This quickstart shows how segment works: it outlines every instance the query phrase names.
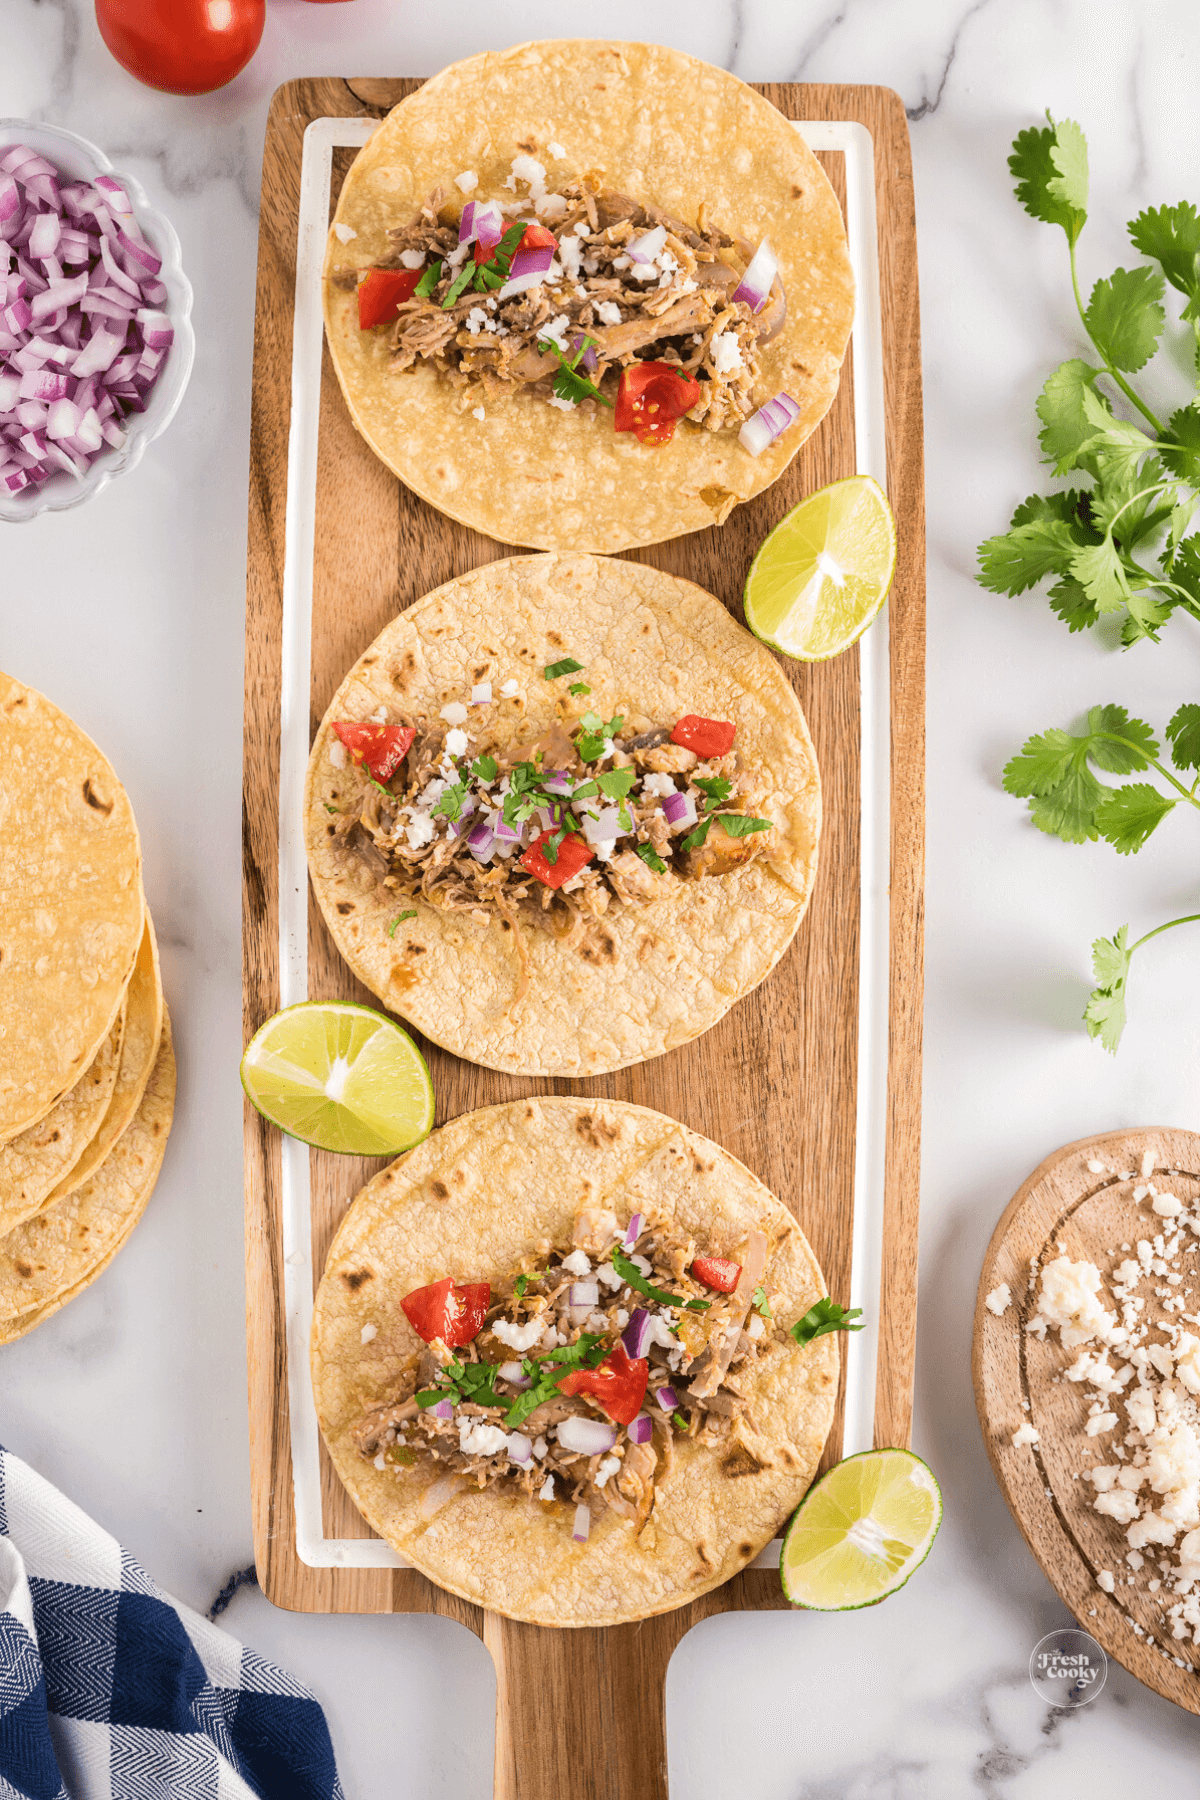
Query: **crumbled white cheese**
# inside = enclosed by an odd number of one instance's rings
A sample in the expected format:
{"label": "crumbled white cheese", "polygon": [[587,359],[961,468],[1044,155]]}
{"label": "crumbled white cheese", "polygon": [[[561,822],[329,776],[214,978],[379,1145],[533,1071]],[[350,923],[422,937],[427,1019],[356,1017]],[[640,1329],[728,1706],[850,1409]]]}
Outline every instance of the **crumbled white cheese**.
{"label": "crumbled white cheese", "polygon": [[401,251],[400,260],[403,267],[410,270],[421,268],[425,262],[425,252],[418,250]]}
{"label": "crumbled white cheese", "polygon": [[1040,1441],[1040,1436],[1036,1428],[1030,1422],[1023,1422],[1013,1434],[1011,1440],[1013,1447],[1018,1448],[1028,1445],[1037,1445]]}
{"label": "crumbled white cheese", "polygon": [[568,210],[568,203],[563,195],[551,192],[534,196],[534,208],[539,218],[551,224],[563,218]]}
{"label": "crumbled white cheese", "polygon": [[377,1326],[373,1324],[369,1323],[362,1326],[360,1336],[361,1341],[364,1345],[373,1340],[377,1335]]}
{"label": "crumbled white cheese", "polygon": [[338,221],[333,227],[334,233],[343,244],[355,239],[358,235],[355,229],[346,223]]}
{"label": "crumbled white cheese", "polygon": [[623,1279],[610,1263],[602,1263],[596,1268],[595,1272],[597,1279],[614,1292],[620,1289],[623,1285]]}
{"label": "crumbled white cheese", "polygon": [[1105,1173],[1106,1166],[1102,1161],[1093,1158],[1088,1161],[1087,1168],[1090,1173],[1097,1174]]}
{"label": "crumbled white cheese", "polygon": [[374,1467],[378,1470],[384,1470],[387,1465],[385,1455],[381,1452],[374,1458]]}
{"label": "crumbled white cheese", "polygon": [[463,1415],[456,1419],[460,1440],[460,1449],[465,1454],[494,1455],[508,1449],[507,1433],[501,1428],[476,1419],[470,1415]]}
{"label": "crumbled white cheese", "polygon": [[567,313],[558,315],[540,328],[539,338],[550,341],[565,354],[570,350],[567,334],[570,329],[571,322]]}
{"label": "crumbled white cheese", "polygon": [[447,266],[453,269],[458,267],[466,258],[471,249],[471,245],[465,242],[460,244],[446,256]]}
{"label": "crumbled white cheese", "polygon": [[740,345],[732,333],[726,331],[717,334],[710,340],[709,351],[715,368],[718,374],[724,375],[733,373],[745,367]]}
{"label": "crumbled white cheese", "polygon": [[1057,1327],[1064,1348],[1072,1348],[1096,1338],[1106,1339],[1116,1326],[1116,1316],[1103,1307],[1099,1299],[1100,1275],[1094,1264],[1084,1261],[1073,1262],[1061,1255],[1043,1268],[1041,1290],[1037,1298],[1037,1312],[1025,1328],[1035,1335],[1044,1337],[1047,1326]]}
{"label": "crumbled white cheese", "polygon": [[329,740],[328,751],[330,762],[335,769],[344,770],[347,764],[347,756],[345,747],[339,738],[334,737]]}
{"label": "crumbled white cheese", "polygon": [[1155,1155],[1153,1149],[1147,1149],[1144,1153],[1141,1160],[1140,1171],[1143,1177],[1148,1177],[1154,1172],[1155,1164]]}
{"label": "crumbled white cheese", "polygon": [[451,729],[447,735],[446,744],[446,750],[451,757],[460,757],[466,753],[469,745],[469,739],[466,733],[458,727]]}
{"label": "crumbled white cheese", "polygon": [[522,1326],[499,1317],[491,1326],[494,1335],[511,1348],[520,1352],[525,1352],[542,1339],[545,1328],[541,1318],[534,1318]]}
{"label": "crumbled white cheese", "polygon": [[764,1319],[756,1313],[749,1321],[746,1327],[748,1337],[752,1340],[756,1340],[762,1336],[765,1329]]}
{"label": "crumbled white cheese", "polygon": [[439,716],[453,726],[462,726],[468,719],[468,708],[460,702],[454,701],[446,704],[440,710]]}
{"label": "crumbled white cheese", "polygon": [[546,147],[548,154],[555,160],[561,161],[566,160],[567,153],[564,147],[555,141],[551,141]]}
{"label": "crumbled white cheese", "polygon": [[576,1249],[563,1259],[562,1267],[571,1274],[580,1278],[587,1276],[592,1272],[592,1265],[586,1253],[581,1249]]}
{"label": "crumbled white cheese", "polygon": [[405,834],[409,847],[414,850],[419,849],[431,842],[434,835],[434,826],[432,818],[429,814],[416,813],[406,827]]}
{"label": "crumbled white cheese", "polygon": [[1104,1591],[1109,1594],[1113,1593],[1115,1585],[1114,1577],[1110,1571],[1102,1570],[1097,1573],[1097,1585]]}
{"label": "crumbled white cheese", "polygon": [[554,1500],[554,1479],[553,1475],[548,1475],[545,1482],[539,1491],[537,1497],[541,1500],[549,1502]]}
{"label": "crumbled white cheese", "polygon": [[1158,1194],[1152,1201],[1152,1210],[1162,1218],[1175,1218],[1184,1212],[1184,1204],[1174,1196],[1169,1194]]}
{"label": "crumbled white cheese", "polygon": [[387,723],[388,716],[386,707],[381,705],[375,712],[370,715],[370,722],[376,724],[382,725]]}
{"label": "crumbled white cheese", "polygon": [[478,187],[478,175],[472,171],[464,171],[454,178],[456,186],[465,194],[470,194]]}
{"label": "crumbled white cheese", "polygon": [[630,1259],[643,1275],[648,1277],[652,1272],[652,1266],[648,1259],[639,1254],[633,1254]]}
{"label": "crumbled white cheese", "polygon": [[602,301],[596,305],[596,314],[601,323],[609,325],[619,325],[622,321],[622,315],[620,307],[615,301]]}
{"label": "crumbled white cheese", "polygon": [[502,684],[500,691],[501,696],[508,698],[516,697],[519,691],[519,687],[518,683],[515,679],[511,679]]}
{"label": "crumbled white cheese", "polygon": [[646,795],[654,797],[664,797],[676,791],[674,780],[670,774],[664,773],[649,773],[642,778],[641,787],[641,792]]}
{"label": "crumbled white cheese", "polygon": [[668,1351],[675,1349],[679,1343],[677,1337],[661,1315],[652,1313],[646,1333],[646,1345],[658,1344]]}
{"label": "crumbled white cheese", "polygon": [[1008,1283],[1002,1283],[988,1293],[985,1299],[985,1304],[989,1311],[998,1316],[1002,1315],[1011,1302],[1011,1293]]}
{"label": "crumbled white cheese", "polygon": [[621,1466],[620,1458],[613,1456],[609,1456],[602,1459],[597,1468],[595,1479],[596,1486],[602,1489],[606,1484],[609,1478],[619,1470]]}
{"label": "crumbled white cheese", "polygon": [[577,402],[569,398],[550,395],[546,397],[549,405],[559,410],[572,412],[576,410]]}
{"label": "crumbled white cheese", "polygon": [[505,187],[515,190],[518,180],[534,191],[544,190],[546,170],[545,166],[529,155],[521,153],[512,160],[511,173],[504,183]]}
{"label": "crumbled white cheese", "polygon": [[540,1436],[533,1442],[532,1451],[534,1457],[540,1460],[546,1456],[548,1448],[547,1442],[544,1436]]}

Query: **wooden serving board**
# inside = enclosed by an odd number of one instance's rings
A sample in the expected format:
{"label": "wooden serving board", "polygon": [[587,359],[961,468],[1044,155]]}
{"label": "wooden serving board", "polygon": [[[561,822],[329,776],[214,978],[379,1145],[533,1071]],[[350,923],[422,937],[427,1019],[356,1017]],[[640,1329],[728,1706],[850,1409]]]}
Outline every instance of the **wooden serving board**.
{"label": "wooden serving board", "polygon": [[[1035,1310],[1030,1273],[1056,1254],[1092,1261],[1106,1277],[1116,1248],[1162,1229],[1164,1222],[1132,1199],[1146,1150],[1154,1154],[1156,1183],[1188,1201],[1200,1196],[1200,1133],[1166,1128],[1113,1132],[1077,1141],[1053,1153],[1031,1175],[1002,1214],[985,1257],[978,1290],[974,1331],[973,1374],[978,1415],[989,1457],[1012,1515],[1048,1579],[1084,1630],[1141,1682],[1193,1713],[1200,1713],[1200,1648],[1172,1638],[1159,1601],[1140,1584],[1128,1586],[1124,1529],[1091,1508],[1092,1488],[1079,1471],[1109,1457],[1111,1439],[1083,1437],[1084,1408],[1080,1388],[1059,1378],[1078,1352],[1063,1350],[1054,1332],[1042,1344],[1023,1329]],[[1193,1268],[1176,1290],[1192,1314],[1200,1309],[1200,1268]],[[1014,1303],[999,1317],[986,1308],[986,1296],[1002,1283],[1009,1285]],[[1027,1420],[1039,1431],[1040,1443],[1014,1448],[1012,1434]],[[1099,1570],[1111,1571],[1119,1583],[1111,1596],[1096,1585]],[[1107,1165],[1101,1173],[1088,1167],[1093,1162]],[[1085,1460],[1083,1445],[1097,1452]]]}
{"label": "wooden serving board", "polygon": [[[836,1296],[847,1293],[851,1252],[858,1016],[859,818],[859,670],[857,649],[826,665],[787,665],[807,715],[821,767],[826,813],[814,902],[796,940],[768,980],[704,1037],[654,1061],[586,1082],[512,1080],[423,1043],[438,1099],[438,1123],[470,1109],[540,1091],[609,1096],[653,1107],[716,1139],[747,1163],[800,1218]],[[782,1606],[777,1573],[753,1567],[696,1603],[634,1627],[559,1632],[513,1623],[440,1591],[411,1569],[309,1568],[297,1556],[289,1419],[280,1206],[280,1137],[247,1106],[245,1132],[248,1339],[254,1527],[259,1580],[276,1605],[310,1611],[441,1612],[478,1632],[495,1657],[499,1689],[494,1793],[506,1800],[653,1800],[666,1794],[664,1695],[666,1664],[679,1639],[701,1618],[718,1611]],[[923,937],[924,513],[915,223],[906,117],[898,96],[882,88],[790,85],[760,89],[792,119],[860,121],[874,137],[889,484],[899,532],[899,561],[890,600],[891,814],[885,1218],[874,1440],[899,1446],[909,1439],[915,1322]],[[253,384],[247,605],[244,840],[244,1021],[246,1038],[280,1005],[278,881],[282,585],[300,172],[304,129],[317,117],[379,118],[419,82],[329,79],[293,81],[278,89],[270,110],[264,155]],[[444,580],[512,551],[443,517],[399,484],[352,429],[326,355],[322,377],[312,631],[311,732],[349,666],[394,614]],[[836,406],[781,481],[717,528],[633,555],[700,583],[739,615],[744,576],[761,539],[805,493],[855,471],[853,371],[848,359]],[[315,1272],[349,1201],[379,1165],[311,1153]],[[309,896],[309,996],[371,999],[342,963]],[[325,1459],[323,1487],[325,1535],[343,1540],[371,1536]],[[354,153],[334,151],[333,200]],[[821,157],[837,190],[844,185],[841,153]],[[841,1453],[841,1400],[825,1461]]]}

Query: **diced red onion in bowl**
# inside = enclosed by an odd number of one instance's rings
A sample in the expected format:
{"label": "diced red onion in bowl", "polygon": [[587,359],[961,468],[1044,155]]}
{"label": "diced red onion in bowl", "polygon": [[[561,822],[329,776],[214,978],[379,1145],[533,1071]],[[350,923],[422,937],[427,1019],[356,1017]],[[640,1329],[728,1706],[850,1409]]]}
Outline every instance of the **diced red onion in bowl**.
{"label": "diced red onion in bowl", "polygon": [[[159,278],[163,260],[143,235],[126,189],[110,175],[73,179],[27,144],[16,144],[0,153],[0,483],[10,496],[37,486],[60,468],[79,481],[106,446],[123,447],[129,415],[143,412],[175,336],[172,321],[161,309],[168,290]],[[30,413],[25,402],[47,407],[45,419]]]}
{"label": "diced red onion in bowl", "polygon": [[631,1218],[629,1225],[624,1238],[623,1248],[630,1251],[636,1243],[642,1229],[643,1215],[636,1212]]}
{"label": "diced red onion in bowl", "polygon": [[564,1449],[587,1455],[602,1454],[612,1449],[616,1439],[616,1430],[613,1426],[592,1418],[572,1416],[561,1422],[557,1428],[557,1439]]}
{"label": "diced red onion in bowl", "polygon": [[752,456],[759,456],[787,428],[801,417],[801,409],[786,392],[781,392],[763,406],[744,423],[739,433],[739,442]]}
{"label": "diced red onion in bowl", "polygon": [[568,1303],[571,1307],[594,1308],[599,1305],[599,1287],[597,1281],[578,1281],[571,1284],[568,1295]]}
{"label": "diced red onion in bowl", "polygon": [[668,1385],[662,1385],[655,1390],[655,1398],[659,1406],[663,1411],[670,1412],[678,1408],[678,1400],[674,1388]]}
{"label": "diced red onion in bowl", "polygon": [[653,1424],[651,1418],[645,1414],[639,1414],[631,1423],[628,1428],[629,1437],[634,1444],[643,1445],[651,1441],[653,1433]]}
{"label": "diced red onion in bowl", "polygon": [[630,239],[625,246],[625,251],[635,263],[644,264],[653,263],[661,253],[666,243],[666,227],[660,224],[645,233]]}
{"label": "diced red onion in bowl", "polygon": [[756,251],[732,296],[733,302],[745,302],[757,314],[765,305],[778,270],[778,259],[768,240],[764,239]]}
{"label": "diced red onion in bowl", "polygon": [[629,1357],[635,1360],[645,1357],[651,1322],[650,1313],[644,1308],[638,1306],[632,1313],[622,1335],[622,1341]]}
{"label": "diced red onion in bowl", "polygon": [[586,1543],[590,1534],[591,1522],[591,1517],[589,1509],[585,1504],[581,1503],[576,1506],[572,1537],[574,1542],[581,1544]]}
{"label": "diced red onion in bowl", "polygon": [[693,795],[677,791],[663,799],[662,810],[673,832],[681,831],[695,825],[698,817],[696,802]]}

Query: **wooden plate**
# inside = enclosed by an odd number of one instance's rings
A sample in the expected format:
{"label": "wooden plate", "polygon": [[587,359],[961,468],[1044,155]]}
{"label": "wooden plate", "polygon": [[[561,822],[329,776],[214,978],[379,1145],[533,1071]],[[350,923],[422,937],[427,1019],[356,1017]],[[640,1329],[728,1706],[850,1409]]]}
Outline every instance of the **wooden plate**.
{"label": "wooden plate", "polygon": [[[1189,1639],[1173,1640],[1159,1600],[1144,1589],[1150,1561],[1136,1585],[1130,1585],[1123,1527],[1093,1510],[1081,1471],[1105,1457],[1104,1440],[1082,1437],[1086,1409],[1081,1388],[1058,1377],[1079,1352],[1063,1350],[1055,1333],[1041,1343],[1023,1328],[1035,1309],[1031,1273],[1056,1254],[1092,1261],[1105,1277],[1120,1249],[1163,1225],[1133,1199],[1146,1151],[1154,1156],[1155,1178],[1187,1201],[1200,1197],[1200,1135],[1183,1129],[1146,1129],[1113,1132],[1077,1141],[1055,1152],[1030,1176],[1004,1212],[990,1243],[980,1278],[974,1326],[973,1375],[980,1424],[991,1463],[1014,1518],[1045,1574],[1083,1629],[1144,1684],[1192,1712],[1200,1714],[1200,1671],[1200,1650]],[[1188,1296],[1187,1312],[1200,1311],[1200,1259],[1197,1255],[1176,1292]],[[988,1293],[1007,1282],[1014,1302],[998,1317],[985,1304]],[[1012,1447],[1012,1435],[1027,1420],[1040,1432],[1037,1446]],[[1096,1584],[1100,1570],[1112,1571],[1118,1585],[1110,1596]],[[1084,1444],[1096,1444],[1098,1453],[1085,1458]]]}

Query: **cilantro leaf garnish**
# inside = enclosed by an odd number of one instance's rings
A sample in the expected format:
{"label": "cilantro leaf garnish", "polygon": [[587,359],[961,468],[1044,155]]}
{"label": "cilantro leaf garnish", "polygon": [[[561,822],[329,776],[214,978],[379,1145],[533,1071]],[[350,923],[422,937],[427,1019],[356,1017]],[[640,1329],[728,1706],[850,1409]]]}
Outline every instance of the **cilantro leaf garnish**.
{"label": "cilantro leaf garnish", "polygon": [[598,772],[594,779],[598,790],[610,799],[617,800],[625,798],[630,792],[636,778],[636,769],[632,765],[623,768]]}
{"label": "cilantro leaf garnish", "polygon": [[596,761],[605,754],[606,742],[613,740],[624,721],[623,715],[616,715],[612,720],[605,722],[592,712],[588,712],[580,719],[580,729],[575,738],[576,751],[584,762]]}
{"label": "cilantro leaf garnish", "polygon": [[565,675],[581,671],[586,666],[569,656],[543,668],[543,675],[545,680],[553,680]]}
{"label": "cilantro leaf garnish", "polygon": [[472,280],[475,267],[469,254],[455,277],[441,304],[443,311],[451,308]]}
{"label": "cilantro leaf garnish", "polygon": [[436,260],[424,270],[414,290],[414,298],[426,298],[431,296],[442,278],[443,266],[441,260]]}
{"label": "cilantro leaf garnish", "polygon": [[470,766],[470,773],[472,778],[483,782],[490,782],[494,780],[498,771],[498,762],[492,755],[481,755]]}
{"label": "cilantro leaf garnish", "polygon": [[709,813],[689,835],[682,840],[682,849],[687,850],[702,848],[705,843],[716,815]]}
{"label": "cilantro leaf garnish", "polygon": [[1200,770],[1200,705],[1193,703],[1184,703],[1176,712],[1166,727],[1165,734],[1171,745],[1171,756],[1175,767],[1181,770]]}
{"label": "cilantro leaf garnish", "polygon": [[1086,142],[1078,125],[1068,120],[1056,125],[1051,118],[1048,127],[1028,129],[1016,137],[1008,168],[1017,180],[1016,197],[1030,214],[1043,222],[1061,225],[1073,246],[1087,219],[1088,177]]}
{"label": "cilantro leaf garnish", "polygon": [[688,1419],[681,1411],[677,1410],[671,1414],[672,1421],[680,1431],[687,1432],[690,1428]]}
{"label": "cilantro leaf garnish", "polygon": [[390,939],[394,938],[395,932],[399,924],[418,916],[416,909],[409,909],[398,915],[388,926],[386,934]]}
{"label": "cilantro leaf garnish", "polygon": [[642,861],[656,873],[662,874],[666,872],[667,865],[649,843],[640,843],[634,846],[635,852]]}
{"label": "cilantro leaf garnish", "polygon": [[1165,320],[1162,300],[1164,281],[1160,272],[1143,265],[1128,271],[1118,268],[1111,277],[1096,282],[1085,315],[1089,334],[1108,364],[1128,372],[1140,371],[1155,353]]}
{"label": "cilantro leaf garnish", "polygon": [[514,1286],[514,1296],[518,1299],[522,1298],[525,1292],[528,1280],[528,1274],[522,1273],[516,1279]]}
{"label": "cilantro leaf garnish", "polygon": [[523,1358],[522,1365],[525,1374],[534,1378],[532,1386],[513,1399],[503,1419],[504,1428],[511,1430],[520,1425],[542,1402],[556,1396],[558,1383],[564,1375],[576,1369],[597,1367],[609,1352],[604,1334],[582,1333],[575,1343],[561,1346],[544,1354]]}
{"label": "cilantro leaf garnish", "polygon": [[527,228],[523,221],[507,227],[492,255],[486,262],[469,264],[475,270],[475,286],[478,291],[494,290],[504,286],[509,277],[512,258]]}
{"label": "cilantro leaf garnish", "polygon": [[790,1329],[790,1334],[802,1346],[823,1335],[837,1331],[857,1331],[864,1328],[864,1323],[853,1323],[861,1318],[862,1308],[847,1310],[827,1296],[820,1300],[799,1320]]}
{"label": "cilantro leaf garnish", "polygon": [[763,1287],[760,1285],[755,1288],[752,1300],[752,1306],[764,1319],[771,1320],[773,1316],[769,1302]]}
{"label": "cilantro leaf garnish", "polygon": [[468,790],[468,783],[462,779],[447,786],[431,810],[432,816],[443,815],[453,822],[460,818]]}
{"label": "cilantro leaf garnish", "polygon": [[572,684],[567,691],[574,696],[588,694],[592,691],[591,687],[581,682]]}
{"label": "cilantro leaf garnish", "polygon": [[624,1283],[634,1291],[661,1304],[696,1311],[708,1310],[712,1303],[698,1299],[688,1300],[652,1285],[620,1247],[614,1247],[611,1256],[612,1264]]}
{"label": "cilantro leaf garnish", "polygon": [[589,347],[597,347],[594,339],[584,335],[569,358],[559,346],[550,339],[539,339],[537,347],[542,354],[553,354],[561,365],[553,378],[553,391],[556,397],[576,405],[585,399],[592,398],[611,408],[615,405],[587,376],[580,372],[578,366]]}
{"label": "cilantro leaf garnish", "polygon": [[[1103,837],[1123,855],[1139,850],[1156,827],[1182,801],[1200,809],[1200,800],[1159,759],[1159,746],[1148,723],[1130,717],[1121,706],[1109,705],[1090,709],[1083,733],[1071,734],[1055,728],[1030,739],[1004,769],[1003,786],[1012,796],[1027,799],[1031,817],[1037,828],[1066,842],[1081,843]],[[1180,761],[1178,742],[1183,737],[1183,755],[1200,754],[1200,707],[1181,708],[1171,723],[1179,726],[1174,738],[1176,767],[1188,769],[1197,765]],[[1165,795],[1150,783],[1134,783],[1115,788],[1104,786],[1093,773],[1092,768],[1119,775],[1154,769],[1173,791]]]}
{"label": "cilantro leaf garnish", "polygon": [[720,825],[728,836],[736,839],[771,829],[771,821],[747,815],[724,813],[719,816]]}
{"label": "cilantro leaf garnish", "polygon": [[707,809],[711,810],[720,806],[728,799],[732,790],[732,781],[724,777],[693,777],[691,781],[706,797]]}
{"label": "cilantro leaf garnish", "polygon": [[328,814],[337,814],[340,810],[338,807],[330,803],[327,802],[323,804]]}

